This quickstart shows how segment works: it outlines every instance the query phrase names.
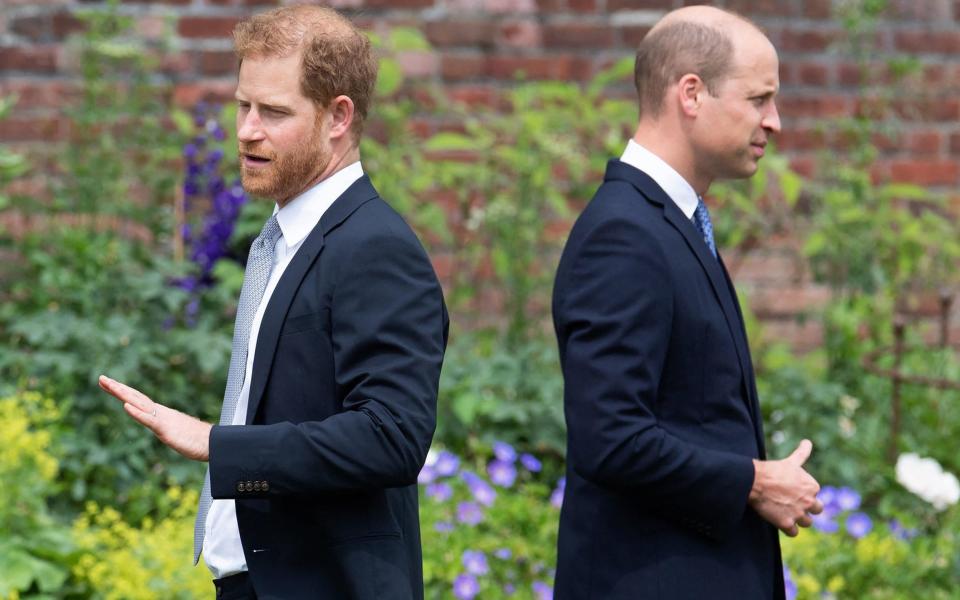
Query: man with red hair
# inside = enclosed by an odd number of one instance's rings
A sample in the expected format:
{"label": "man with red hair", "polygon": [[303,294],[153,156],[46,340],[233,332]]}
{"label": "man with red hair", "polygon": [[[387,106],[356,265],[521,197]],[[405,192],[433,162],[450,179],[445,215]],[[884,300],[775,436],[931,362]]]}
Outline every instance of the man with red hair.
{"label": "man with red hair", "polygon": [[359,142],[378,71],[368,38],[334,10],[311,6],[278,8],[239,23],[233,35],[240,63],[237,91],[237,132],[242,182],[248,193],[276,202],[274,213],[252,246],[238,308],[230,369],[219,426],[212,426],[154,401],[136,390],[103,376],[99,385],[123,402],[126,412],[173,449],[194,460],[209,461],[195,532],[195,562],[202,551],[220,598],[422,599],[423,585],[416,482],[435,430],[438,380],[447,338],[448,321],[441,290],[430,262],[410,227],[380,198],[360,164]]}

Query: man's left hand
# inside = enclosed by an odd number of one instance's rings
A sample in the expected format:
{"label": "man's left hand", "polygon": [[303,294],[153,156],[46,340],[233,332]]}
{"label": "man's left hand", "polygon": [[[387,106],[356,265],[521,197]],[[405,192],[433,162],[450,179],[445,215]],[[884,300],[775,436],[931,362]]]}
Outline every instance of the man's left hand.
{"label": "man's left hand", "polygon": [[159,440],[177,452],[192,460],[205,461],[209,460],[209,438],[212,425],[178,411],[155,402],[139,391],[101,374],[99,381],[100,387],[123,403],[124,410],[135,420],[153,432]]}

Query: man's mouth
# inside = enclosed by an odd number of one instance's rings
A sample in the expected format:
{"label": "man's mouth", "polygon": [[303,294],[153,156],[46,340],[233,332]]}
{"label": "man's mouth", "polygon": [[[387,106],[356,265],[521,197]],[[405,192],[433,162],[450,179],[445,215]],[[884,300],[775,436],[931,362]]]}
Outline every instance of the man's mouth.
{"label": "man's mouth", "polygon": [[241,155],[242,161],[244,166],[260,166],[268,164],[272,160],[267,157],[262,156],[248,153],[242,153]]}

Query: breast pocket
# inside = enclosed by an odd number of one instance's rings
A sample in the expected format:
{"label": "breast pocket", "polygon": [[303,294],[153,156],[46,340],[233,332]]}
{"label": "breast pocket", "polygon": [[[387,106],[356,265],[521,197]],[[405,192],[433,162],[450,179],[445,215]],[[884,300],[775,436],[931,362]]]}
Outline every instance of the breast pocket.
{"label": "breast pocket", "polygon": [[281,336],[286,336],[309,331],[330,331],[330,310],[325,308],[315,312],[297,315],[288,317],[285,321],[281,332]]}

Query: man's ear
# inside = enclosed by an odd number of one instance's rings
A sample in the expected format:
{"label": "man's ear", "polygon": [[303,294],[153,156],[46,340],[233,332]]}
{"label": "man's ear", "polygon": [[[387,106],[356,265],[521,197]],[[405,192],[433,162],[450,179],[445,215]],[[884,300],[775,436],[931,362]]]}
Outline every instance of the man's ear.
{"label": "man's ear", "polygon": [[684,115],[690,117],[697,116],[703,99],[703,95],[707,93],[706,86],[699,76],[691,73],[683,76],[679,81],[677,87],[680,107]]}
{"label": "man's ear", "polygon": [[333,99],[328,107],[327,114],[330,121],[330,136],[332,142],[350,134],[355,112],[354,104],[351,98],[345,95],[340,95]]}

